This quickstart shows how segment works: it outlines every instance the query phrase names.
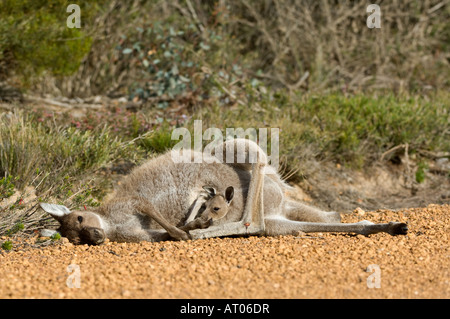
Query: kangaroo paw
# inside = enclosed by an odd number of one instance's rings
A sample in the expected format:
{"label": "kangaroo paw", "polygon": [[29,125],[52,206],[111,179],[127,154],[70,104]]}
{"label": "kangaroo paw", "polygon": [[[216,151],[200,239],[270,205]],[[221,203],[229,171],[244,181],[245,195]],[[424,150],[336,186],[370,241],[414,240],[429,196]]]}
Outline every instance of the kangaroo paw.
{"label": "kangaroo paw", "polygon": [[175,227],[169,231],[168,232],[171,237],[176,240],[187,240],[191,239],[188,233],[178,228]]}
{"label": "kangaroo paw", "polygon": [[388,233],[391,235],[406,235],[408,231],[408,227],[407,224],[398,222],[390,222],[388,228]]}

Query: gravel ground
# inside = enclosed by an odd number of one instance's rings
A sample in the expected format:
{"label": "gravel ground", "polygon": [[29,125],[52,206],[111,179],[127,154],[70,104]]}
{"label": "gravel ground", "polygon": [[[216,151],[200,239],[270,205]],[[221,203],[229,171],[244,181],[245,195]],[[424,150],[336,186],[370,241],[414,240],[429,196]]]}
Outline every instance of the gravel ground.
{"label": "gravel ground", "polygon": [[[343,216],[344,222],[353,222],[366,219],[376,222],[399,221],[408,222],[410,231],[407,236],[392,236],[385,234],[378,234],[367,237],[359,235],[318,233],[307,235],[271,237],[223,238],[183,242],[141,243],[120,243],[108,242],[100,246],[74,246],[63,239],[44,247],[35,248],[37,238],[13,239],[13,247],[11,251],[0,250],[0,298],[272,298],[450,298],[449,273],[449,227],[450,205],[431,205],[426,208],[407,209],[398,211],[356,212]],[[0,243],[4,242],[7,238],[1,238]]]}

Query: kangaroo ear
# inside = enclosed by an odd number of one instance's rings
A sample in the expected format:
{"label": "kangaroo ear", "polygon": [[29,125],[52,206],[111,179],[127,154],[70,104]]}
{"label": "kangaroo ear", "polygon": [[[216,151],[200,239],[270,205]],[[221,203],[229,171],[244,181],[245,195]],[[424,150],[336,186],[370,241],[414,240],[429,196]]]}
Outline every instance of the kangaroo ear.
{"label": "kangaroo ear", "polygon": [[210,186],[203,186],[202,188],[207,192],[210,197],[214,197],[216,194],[216,192],[215,188],[214,188]]}
{"label": "kangaroo ear", "polygon": [[61,205],[44,203],[40,203],[41,208],[48,213],[58,220],[60,218],[71,213],[71,211],[65,206]]}
{"label": "kangaroo ear", "polygon": [[228,204],[230,204],[234,196],[234,188],[233,186],[230,186],[226,189],[225,194],[225,198]]}

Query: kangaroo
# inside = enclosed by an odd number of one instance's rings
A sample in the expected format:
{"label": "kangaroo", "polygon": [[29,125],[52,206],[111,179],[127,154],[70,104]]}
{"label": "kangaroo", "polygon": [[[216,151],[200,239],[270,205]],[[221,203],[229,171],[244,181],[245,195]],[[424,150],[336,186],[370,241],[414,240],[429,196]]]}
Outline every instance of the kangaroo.
{"label": "kangaroo", "polygon": [[[215,188],[210,186],[203,186],[203,189],[208,193],[209,199],[201,205],[198,211],[195,209],[198,198],[194,204],[194,207],[184,226],[178,227],[182,230],[187,232],[191,230],[198,229],[203,229],[208,227],[218,220],[222,218],[228,213],[228,209],[234,195],[234,187],[232,186],[227,187],[224,195],[218,194],[217,193]],[[191,219],[191,216],[196,218],[188,223],[187,221]]]}
{"label": "kangaroo", "polygon": [[[59,231],[73,243],[101,244],[106,238],[118,242],[158,241],[171,239],[184,240],[236,235],[263,235],[270,236],[294,234],[300,232],[350,232],[367,235],[385,231],[391,235],[406,234],[408,230],[406,223],[392,222],[378,225],[368,221],[353,223],[341,223],[339,214],[335,212],[326,212],[290,199],[284,194],[290,188],[273,168],[267,165],[267,155],[256,143],[245,139],[226,140],[209,154],[191,152],[191,158],[203,158],[200,163],[185,162],[186,155],[171,151],[146,162],[132,171],[123,181],[108,200],[95,210],[75,211],[71,212],[66,206],[42,203],[41,207],[61,223]],[[227,186],[233,186],[233,199],[228,207],[227,213],[212,226],[202,229],[193,229],[188,233],[180,228],[192,216],[187,216],[196,200],[202,197],[204,185],[217,185],[217,193],[224,194]],[[221,161],[227,155],[227,164]]]}

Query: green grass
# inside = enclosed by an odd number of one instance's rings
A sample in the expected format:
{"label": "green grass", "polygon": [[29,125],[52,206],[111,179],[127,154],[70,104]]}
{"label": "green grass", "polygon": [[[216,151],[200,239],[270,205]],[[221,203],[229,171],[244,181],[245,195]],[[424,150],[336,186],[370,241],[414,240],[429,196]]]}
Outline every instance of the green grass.
{"label": "green grass", "polygon": [[1,248],[2,246],[2,249],[9,251],[13,248],[13,246],[12,241],[8,240],[9,241],[5,241],[3,242]]}
{"label": "green grass", "polygon": [[12,181],[12,176],[7,176],[9,177],[4,177],[1,179],[0,180],[0,200],[7,198],[13,195],[14,193],[14,188],[15,186]]}
{"label": "green grass", "polygon": [[159,129],[152,132],[147,136],[139,140],[138,143],[142,148],[148,152],[153,153],[163,153],[168,150],[172,148],[176,143],[171,137],[171,133],[174,127],[170,126],[167,122],[163,122]]}

